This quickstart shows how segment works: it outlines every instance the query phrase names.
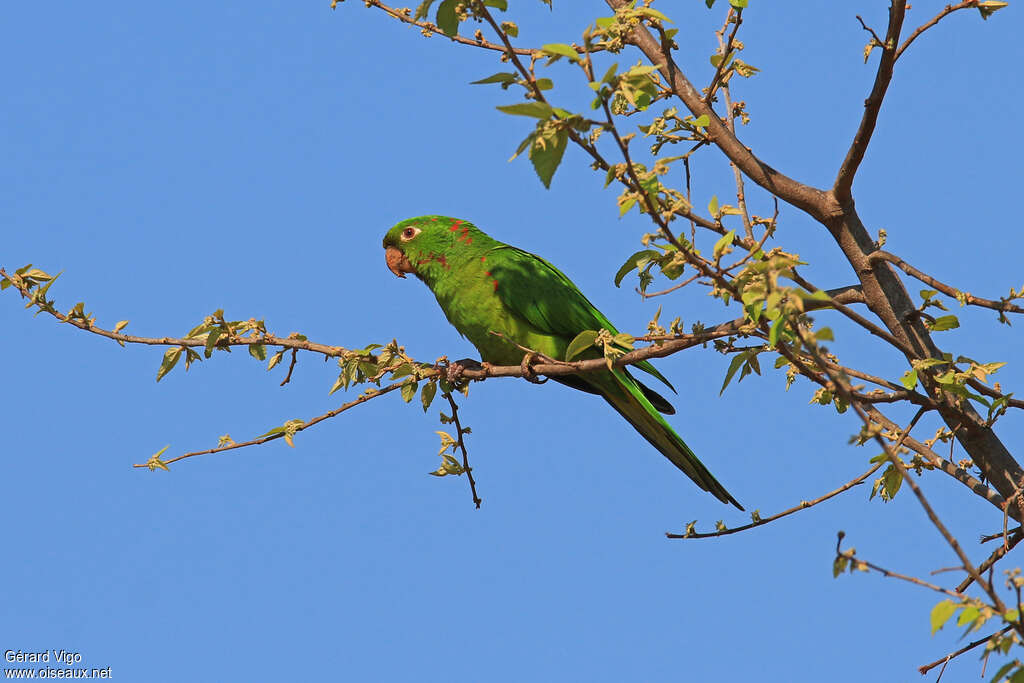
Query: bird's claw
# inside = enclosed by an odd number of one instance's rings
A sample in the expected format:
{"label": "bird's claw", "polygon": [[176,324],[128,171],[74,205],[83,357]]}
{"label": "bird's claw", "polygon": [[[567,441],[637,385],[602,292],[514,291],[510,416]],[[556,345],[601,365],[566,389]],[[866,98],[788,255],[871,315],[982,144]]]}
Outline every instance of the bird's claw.
{"label": "bird's claw", "polygon": [[538,355],[534,352],[529,352],[524,355],[521,365],[522,377],[530,383],[538,384],[542,384],[549,380],[547,378],[539,378],[532,367],[532,363],[538,360]]}
{"label": "bird's claw", "polygon": [[481,370],[486,369],[487,364],[479,362],[473,359],[466,358],[461,360],[448,363],[445,369],[445,377],[450,384],[457,384],[461,379],[466,370]]}

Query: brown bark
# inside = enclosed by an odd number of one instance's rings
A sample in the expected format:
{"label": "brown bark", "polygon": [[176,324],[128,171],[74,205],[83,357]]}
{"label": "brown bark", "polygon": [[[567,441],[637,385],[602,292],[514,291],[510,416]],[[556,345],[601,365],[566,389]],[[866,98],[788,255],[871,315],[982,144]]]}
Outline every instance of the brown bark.
{"label": "brown bark", "polygon": [[[865,153],[893,70],[906,2],[895,0],[890,9],[890,20],[875,83],[865,105],[864,116],[837,177],[835,188],[823,191],[788,177],[754,155],[728,128],[674,62],[659,40],[641,24],[632,30],[630,40],[659,70],[669,87],[695,116],[707,115],[710,121],[707,129],[717,147],[751,180],[780,199],[802,210],[826,227],[844,254],[859,280],[866,305],[911,354],[904,352],[909,360],[942,356],[925,327],[899,275],[884,260],[868,258],[876,247],[857,213],[851,191],[853,177]],[[928,392],[937,399],[940,414],[961,445],[998,492],[1009,501],[1024,487],[1024,471],[995,433],[969,404],[939,390],[934,382],[922,372],[920,379]],[[619,10],[628,6],[627,0],[605,0],[612,9]],[[1012,505],[1009,514],[1019,521],[1023,515]]]}

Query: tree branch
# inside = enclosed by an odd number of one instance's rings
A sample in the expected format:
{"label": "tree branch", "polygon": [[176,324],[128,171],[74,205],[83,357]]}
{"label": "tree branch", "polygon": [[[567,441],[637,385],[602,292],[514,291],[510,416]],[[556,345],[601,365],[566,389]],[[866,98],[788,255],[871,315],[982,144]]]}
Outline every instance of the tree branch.
{"label": "tree branch", "polygon": [[926,665],[921,666],[917,669],[921,675],[924,675],[930,670],[936,666],[941,665],[945,666],[949,661],[967,652],[974,648],[991,640],[992,638],[1006,633],[1012,629],[1013,625],[1009,625],[996,632],[975,641],[953,652],[938,660]]}
{"label": "tree branch", "polygon": [[[1019,529],[1015,532],[1010,534],[1009,538],[1002,544],[984,561],[978,567],[980,573],[984,574],[999,560],[1003,557],[1019,543],[1024,537],[1024,533]],[[955,588],[959,592],[964,592],[974,581],[974,577],[968,576]]]}
{"label": "tree branch", "polygon": [[901,258],[889,252],[879,250],[871,253],[868,257],[869,261],[883,261],[891,263],[916,279],[942,293],[970,305],[988,308],[999,311],[1024,314],[1024,307],[1013,304],[1006,300],[996,301],[974,296],[943,283],[913,267]]}
{"label": "tree branch", "polygon": [[[888,87],[893,75],[897,46],[906,10],[906,0],[892,0],[889,12],[889,23],[885,40],[881,45],[882,52],[872,89],[865,103],[865,109],[860,124],[835,181],[832,193],[843,207],[852,201],[851,189],[854,178],[859,166],[863,159],[877,122],[878,115]],[[873,39],[877,41],[877,37],[872,31]]]}
{"label": "tree branch", "polygon": [[797,505],[774,515],[745,525],[713,532],[685,532],[681,534],[666,532],[666,537],[670,539],[689,539],[710,538],[734,534],[767,524],[800,511],[811,508],[844,492],[860,484],[880,468],[882,463],[877,463],[862,474],[837,488],[811,501],[802,501]]}
{"label": "tree branch", "polygon": [[451,420],[455,425],[458,435],[456,446],[462,451],[463,466],[463,470],[467,476],[471,491],[473,502],[477,509],[481,508],[482,501],[477,492],[475,479],[472,473],[472,468],[469,464],[467,449],[464,440],[464,435],[470,431],[462,427],[458,414],[459,409],[450,392],[446,392],[442,395],[448,402],[452,411]]}
{"label": "tree branch", "polygon": [[378,0],[364,0],[367,7],[376,7],[401,22],[421,28],[425,32],[447,38],[453,42],[484,49],[502,52],[512,51],[516,54],[527,56],[532,56],[536,51],[532,49],[522,48],[515,48],[490,42],[482,39],[470,39],[459,35],[449,36],[434,24],[429,22],[415,20],[403,11],[386,5]]}
{"label": "tree branch", "polygon": [[852,550],[842,551],[840,546],[846,533],[839,531],[836,549],[836,556],[837,562],[841,559],[854,563],[854,567],[861,567],[875,571],[888,578],[895,578],[958,599],[965,599],[965,595],[913,576],[902,574],[885,568],[872,562],[857,558]]}
{"label": "tree branch", "polygon": [[[799,182],[781,173],[759,159],[731,133],[716,112],[704,102],[702,97],[663,48],[661,42],[642,25],[637,25],[630,32],[630,43],[638,47],[653,65],[657,67],[674,93],[695,116],[707,115],[709,119],[707,130],[715,145],[753,181],[785,201],[822,220],[828,218],[824,209],[827,205],[826,196],[821,190]],[[606,0],[607,4],[616,11],[626,9],[630,4],[629,0]]]}
{"label": "tree branch", "polygon": [[910,45],[914,40],[927,30],[935,25],[946,16],[956,11],[963,9],[977,6],[979,0],[965,0],[955,5],[948,5],[929,21],[915,29],[899,48],[895,56],[897,60]]}
{"label": "tree branch", "polygon": [[[315,417],[294,428],[291,432],[292,434],[302,431],[319,423],[332,418],[354,407],[377,397],[391,392],[406,384],[408,380],[403,380],[386,386],[380,389],[375,388],[354,400],[341,405],[337,408]],[[165,465],[196,456],[217,453],[261,444],[284,437],[290,433],[285,431],[280,431],[243,442],[232,443],[214,448],[191,452],[166,460],[160,461]],[[132,467],[153,469],[152,462],[146,463],[137,463]]]}

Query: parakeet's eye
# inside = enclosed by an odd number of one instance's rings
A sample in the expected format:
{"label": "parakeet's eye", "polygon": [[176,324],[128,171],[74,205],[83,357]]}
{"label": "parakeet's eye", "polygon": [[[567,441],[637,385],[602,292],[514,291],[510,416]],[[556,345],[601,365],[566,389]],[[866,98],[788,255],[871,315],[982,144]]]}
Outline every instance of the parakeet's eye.
{"label": "parakeet's eye", "polygon": [[410,240],[422,231],[418,228],[412,227],[407,227],[402,231],[401,236],[402,241],[406,241]]}

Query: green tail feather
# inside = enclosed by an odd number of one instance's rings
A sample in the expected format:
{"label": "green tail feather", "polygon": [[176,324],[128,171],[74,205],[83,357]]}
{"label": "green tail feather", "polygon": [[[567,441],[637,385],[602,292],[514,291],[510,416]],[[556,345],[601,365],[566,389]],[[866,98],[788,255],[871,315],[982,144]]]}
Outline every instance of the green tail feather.
{"label": "green tail feather", "polygon": [[741,510],[745,510],[735,499],[715,478],[680,437],[658,413],[636,383],[616,372],[614,378],[609,378],[617,384],[614,390],[601,392],[606,401],[624,418],[649,442],[703,489],[711,493],[723,503],[730,503]]}

